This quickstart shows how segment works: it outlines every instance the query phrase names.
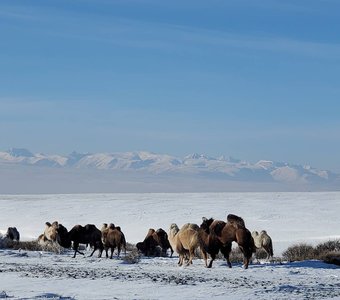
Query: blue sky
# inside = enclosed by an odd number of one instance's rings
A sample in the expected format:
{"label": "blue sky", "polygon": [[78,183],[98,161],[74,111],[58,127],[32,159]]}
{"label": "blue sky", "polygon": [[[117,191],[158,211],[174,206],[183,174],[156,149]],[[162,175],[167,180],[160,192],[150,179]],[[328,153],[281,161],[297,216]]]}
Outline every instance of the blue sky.
{"label": "blue sky", "polygon": [[5,150],[11,147],[24,147],[36,152],[68,154],[74,150],[81,152],[112,152],[144,150],[181,156],[194,152],[215,156],[228,155],[254,162],[263,159],[304,164],[340,172],[340,2],[336,0],[291,0],[169,1],[147,0],[84,0],[80,1],[46,0],[29,1],[2,0],[0,6],[0,149]]}

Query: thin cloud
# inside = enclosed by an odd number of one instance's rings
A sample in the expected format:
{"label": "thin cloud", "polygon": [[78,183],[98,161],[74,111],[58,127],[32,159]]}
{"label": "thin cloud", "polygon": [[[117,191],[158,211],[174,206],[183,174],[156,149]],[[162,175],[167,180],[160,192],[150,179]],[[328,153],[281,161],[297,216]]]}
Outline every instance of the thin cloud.
{"label": "thin cloud", "polygon": [[[152,49],[170,52],[181,52],[199,53],[205,51],[204,47],[215,47],[226,50],[265,51],[276,53],[283,53],[304,56],[308,58],[314,58],[331,60],[340,58],[340,43],[328,43],[311,40],[294,39],[287,36],[275,36],[264,33],[254,32],[250,34],[242,34],[237,32],[206,29],[163,22],[141,21],[125,18],[103,16],[99,19],[96,14],[86,13],[68,12],[49,10],[39,7],[32,8],[24,6],[16,6],[10,9],[5,7],[0,14],[9,17],[25,19],[29,22],[39,20],[33,31],[39,34],[74,40],[79,40],[104,43],[129,48]],[[301,6],[286,2],[285,6],[299,7]],[[282,5],[278,1],[271,5]],[[41,20],[47,25],[42,27]],[[57,28],[54,24],[61,24]],[[264,5],[257,2],[257,5]]]}

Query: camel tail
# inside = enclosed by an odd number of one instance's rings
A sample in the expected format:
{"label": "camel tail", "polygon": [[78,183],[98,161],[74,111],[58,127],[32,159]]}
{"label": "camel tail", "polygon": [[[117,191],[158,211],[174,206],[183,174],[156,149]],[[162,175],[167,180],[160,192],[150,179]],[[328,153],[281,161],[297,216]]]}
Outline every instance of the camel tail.
{"label": "camel tail", "polygon": [[269,249],[270,251],[270,256],[273,257],[273,248],[272,241],[270,241]]}

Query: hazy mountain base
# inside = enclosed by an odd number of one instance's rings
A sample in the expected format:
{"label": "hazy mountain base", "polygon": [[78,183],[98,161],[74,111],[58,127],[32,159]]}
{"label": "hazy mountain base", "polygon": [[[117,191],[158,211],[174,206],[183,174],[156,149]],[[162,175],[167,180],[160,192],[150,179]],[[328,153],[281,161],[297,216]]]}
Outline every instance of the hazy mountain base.
{"label": "hazy mountain base", "polygon": [[88,169],[65,168],[53,168],[33,166],[26,166],[10,164],[0,164],[0,194],[7,194],[76,193],[104,193],[127,192],[217,192],[245,192],[252,191],[256,192],[277,191],[336,191],[340,190],[340,183],[322,184],[281,183],[273,181],[268,182],[264,181],[249,181],[231,180],[223,176],[211,178],[207,175],[187,174],[153,174],[143,171],[127,171]]}

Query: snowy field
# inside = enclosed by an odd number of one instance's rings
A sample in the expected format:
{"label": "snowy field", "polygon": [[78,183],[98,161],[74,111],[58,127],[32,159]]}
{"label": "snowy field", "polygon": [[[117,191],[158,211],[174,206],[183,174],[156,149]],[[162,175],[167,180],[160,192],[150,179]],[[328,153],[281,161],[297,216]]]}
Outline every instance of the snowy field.
{"label": "snowy field", "polygon": [[[202,299],[209,297],[220,299],[320,299],[340,298],[340,268],[317,261],[278,264],[262,262],[250,265],[248,270],[244,270],[240,264],[234,264],[232,269],[227,268],[226,263],[222,260],[215,261],[212,269],[206,269],[202,260],[196,259],[191,267],[177,267],[177,258],[142,258],[138,264],[127,264],[121,259],[110,259],[85,256],[77,256],[74,260],[71,252],[59,255],[43,252],[17,251],[0,249],[0,298],[23,299]],[[44,223],[57,220],[69,229],[74,225],[92,223],[99,227],[105,222],[121,226],[128,242],[133,243],[143,240],[149,228],[162,228],[167,231],[171,223],[175,222],[180,226],[186,222],[201,223],[202,216],[225,220],[227,214],[232,213],[242,216],[251,231],[265,229],[273,239],[274,249],[274,256],[280,256],[287,247],[300,242],[305,242],[314,245],[330,239],[340,238],[340,193],[323,192],[325,193],[210,193],[188,194],[88,194],[66,195],[0,195],[0,231],[4,232],[10,226],[16,226],[20,232],[22,241],[35,239],[44,231]]]}

